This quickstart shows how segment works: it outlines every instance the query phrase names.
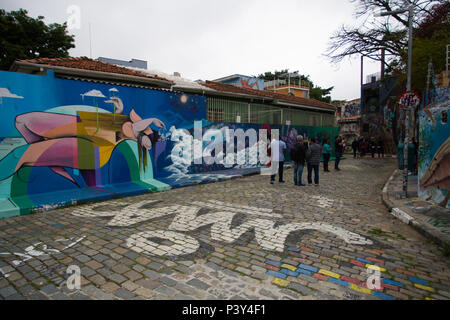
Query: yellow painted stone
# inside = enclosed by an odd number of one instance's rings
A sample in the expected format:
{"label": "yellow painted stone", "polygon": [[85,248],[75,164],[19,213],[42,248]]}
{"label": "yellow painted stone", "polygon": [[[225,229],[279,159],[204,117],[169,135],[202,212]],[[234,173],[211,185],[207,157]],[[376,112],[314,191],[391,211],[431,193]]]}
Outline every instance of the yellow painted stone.
{"label": "yellow painted stone", "polygon": [[437,299],[426,297],[425,300],[437,300]]}
{"label": "yellow painted stone", "polygon": [[368,294],[372,294],[372,290],[366,288],[360,287],[352,283],[350,283],[350,288],[356,291]]}
{"label": "yellow painted stone", "polygon": [[379,269],[382,272],[386,272],[386,269],[382,267],[376,266],[378,265],[366,264],[365,267],[371,269],[375,270]]}
{"label": "yellow painted stone", "polygon": [[322,269],[321,268],[318,272],[318,273],[328,276],[338,279],[340,278],[340,275],[336,273],[332,272],[328,270]]}
{"label": "yellow painted stone", "polygon": [[286,287],[288,286],[290,282],[287,280],[286,280],[279,278],[273,278],[275,279],[271,282],[278,285],[282,287]]}
{"label": "yellow painted stone", "polygon": [[297,269],[298,268],[288,264],[283,264],[282,263],[281,268],[284,268],[292,271],[296,271]]}
{"label": "yellow painted stone", "polygon": [[428,286],[426,286],[419,284],[415,283],[414,286],[420,289],[425,290],[432,292],[434,292],[434,289]]}

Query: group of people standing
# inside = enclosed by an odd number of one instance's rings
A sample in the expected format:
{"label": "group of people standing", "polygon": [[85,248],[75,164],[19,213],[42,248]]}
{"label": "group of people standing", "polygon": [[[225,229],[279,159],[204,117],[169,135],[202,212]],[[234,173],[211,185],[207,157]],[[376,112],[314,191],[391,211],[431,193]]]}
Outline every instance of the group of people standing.
{"label": "group of people standing", "polygon": [[384,159],[384,142],[382,138],[380,138],[377,140],[373,137],[369,139],[363,136],[360,136],[352,142],[353,158],[363,158],[366,154],[370,153],[373,159],[376,153],[378,154],[378,158],[383,157]]}
{"label": "group of people standing", "polygon": [[[323,164],[324,172],[330,172],[328,166],[331,155],[331,147],[329,139],[325,138],[323,142],[323,146],[319,145],[320,141],[318,138],[309,140],[300,135],[297,138],[297,142],[294,147],[290,150],[291,158],[294,165],[294,184],[298,186],[307,186],[301,182],[305,163],[307,168],[307,177],[308,185],[313,185],[312,172],[314,172],[314,185],[319,187],[319,170],[321,155],[323,156]],[[287,148],[286,144],[280,140],[274,139],[269,146],[269,149],[274,150],[276,157],[272,156],[272,162],[275,157],[279,161],[278,166],[279,183],[284,183],[283,178],[284,153],[286,152]],[[339,172],[339,162],[345,147],[345,140],[338,136],[335,140],[334,144],[335,152],[335,170]],[[271,177],[271,184],[273,184],[275,179],[275,173]]]}

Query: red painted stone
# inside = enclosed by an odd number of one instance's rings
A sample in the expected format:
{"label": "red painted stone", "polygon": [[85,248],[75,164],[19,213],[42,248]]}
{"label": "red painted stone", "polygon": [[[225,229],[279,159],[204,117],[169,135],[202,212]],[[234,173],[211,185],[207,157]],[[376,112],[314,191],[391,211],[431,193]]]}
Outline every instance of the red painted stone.
{"label": "red painted stone", "polygon": [[385,261],[383,260],[378,259],[369,257],[366,257],[366,259],[370,261],[377,262],[384,265],[385,263]]}
{"label": "red painted stone", "polygon": [[378,249],[374,249],[372,250],[381,254],[384,254],[386,252]]}
{"label": "red painted stone", "polygon": [[318,279],[322,280],[326,280],[328,277],[321,274],[315,273],[314,272],[313,276]]}
{"label": "red painted stone", "polygon": [[385,283],[381,283],[381,286],[385,288],[397,291],[400,289],[397,286]]}
{"label": "red painted stone", "polygon": [[356,285],[360,285],[361,281],[357,279],[351,277],[345,276],[344,275],[340,277],[341,280],[346,281],[352,283]]}
{"label": "red painted stone", "polygon": [[364,268],[365,267],[365,263],[361,261],[356,260],[352,260],[349,262],[353,264]]}
{"label": "red painted stone", "polygon": [[266,265],[266,267],[265,265],[266,269],[272,270],[277,272],[281,269],[280,268],[270,265]]}
{"label": "red painted stone", "polygon": [[411,272],[401,269],[398,268],[397,270],[396,268],[397,272],[405,274],[411,276],[415,276],[415,273]]}
{"label": "red painted stone", "polygon": [[313,253],[314,251],[315,250],[305,247],[300,247],[301,250],[306,251]]}

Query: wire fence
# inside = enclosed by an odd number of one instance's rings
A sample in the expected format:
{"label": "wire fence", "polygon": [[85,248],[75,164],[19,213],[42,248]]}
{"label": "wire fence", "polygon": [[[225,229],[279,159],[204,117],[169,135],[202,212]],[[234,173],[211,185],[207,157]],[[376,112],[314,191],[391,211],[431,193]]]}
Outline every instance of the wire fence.
{"label": "wire fence", "polygon": [[207,120],[213,122],[235,122],[280,125],[285,124],[311,126],[336,126],[334,114],[330,114],[317,112],[286,108],[279,108],[268,105],[215,98],[207,98]]}

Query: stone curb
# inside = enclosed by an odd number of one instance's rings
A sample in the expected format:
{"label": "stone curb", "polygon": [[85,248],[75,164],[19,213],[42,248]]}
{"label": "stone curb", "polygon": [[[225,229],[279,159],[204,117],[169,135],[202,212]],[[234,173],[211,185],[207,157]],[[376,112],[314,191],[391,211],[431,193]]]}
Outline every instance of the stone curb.
{"label": "stone curb", "polygon": [[437,231],[431,230],[423,223],[413,218],[409,214],[397,207],[395,205],[389,198],[388,192],[390,183],[394,178],[399,171],[396,169],[386,183],[383,189],[381,197],[383,203],[387,208],[391,215],[392,215],[404,223],[409,225],[421,234],[434,242],[438,245],[444,248],[450,248],[450,242],[443,238]]}
{"label": "stone curb", "polygon": [[384,205],[388,208],[389,212],[391,212],[394,206],[394,205],[389,199],[388,194],[388,190],[390,182],[392,181],[394,177],[397,173],[397,168],[390,177],[385,184],[384,188],[383,186],[382,194],[381,198]]}

